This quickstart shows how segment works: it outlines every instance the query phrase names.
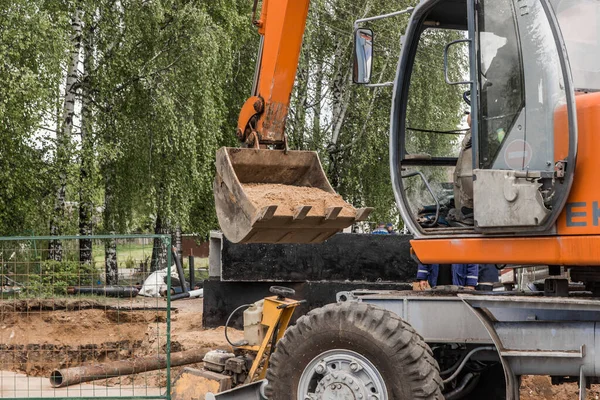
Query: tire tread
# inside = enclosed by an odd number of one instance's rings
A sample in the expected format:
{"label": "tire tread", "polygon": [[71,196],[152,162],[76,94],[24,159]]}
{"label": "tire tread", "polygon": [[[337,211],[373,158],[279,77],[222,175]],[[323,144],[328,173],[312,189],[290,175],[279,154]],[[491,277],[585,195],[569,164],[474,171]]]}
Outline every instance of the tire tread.
{"label": "tire tread", "polygon": [[430,348],[413,328],[394,313],[369,304],[354,302],[348,302],[339,304],[330,304],[311,311],[297,320],[296,324],[288,329],[271,356],[266,376],[268,383],[264,393],[271,399],[289,398],[290,393],[280,373],[291,359],[295,358],[294,351],[315,332],[328,329],[334,326],[341,328],[353,326],[372,335],[375,342],[382,343],[391,348],[393,353],[390,357],[396,359],[406,372],[405,377],[410,388],[412,399],[429,400],[443,400],[442,390],[443,384],[439,374],[439,367]]}

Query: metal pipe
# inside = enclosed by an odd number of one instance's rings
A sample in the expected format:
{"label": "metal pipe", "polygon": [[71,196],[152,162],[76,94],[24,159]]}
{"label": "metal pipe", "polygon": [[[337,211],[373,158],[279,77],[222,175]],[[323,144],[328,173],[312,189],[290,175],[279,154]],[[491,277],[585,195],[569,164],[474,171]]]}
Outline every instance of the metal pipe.
{"label": "metal pipe", "polygon": [[186,285],[185,277],[182,265],[181,260],[178,256],[177,251],[175,247],[173,247],[172,250],[172,256],[173,256],[176,267],[180,282],[181,289],[182,293],[184,293],[188,292]]}
{"label": "metal pipe", "polygon": [[474,349],[473,349],[468,353],[467,354],[459,366],[453,374],[448,378],[442,381],[445,385],[446,384],[450,382],[456,378],[460,373],[472,355],[476,353],[477,352],[486,350],[489,351],[495,351],[496,349],[495,347],[491,346],[485,346],[481,347],[478,347]]}
{"label": "metal pipe", "polygon": [[139,292],[138,288],[130,286],[95,286],[97,287],[89,286],[75,286],[67,288],[67,293],[72,295],[83,294],[91,294],[104,296],[109,297],[130,297],[132,298],[137,296]]}
{"label": "metal pipe", "polygon": [[191,290],[195,289],[195,272],[194,267],[195,269],[194,263],[194,259],[193,255],[189,255],[188,258],[189,269],[190,289]]}
{"label": "metal pipe", "polygon": [[203,289],[196,289],[198,290],[193,290],[183,293],[176,294],[171,296],[171,301],[180,300],[178,299],[188,298],[203,297]]}
{"label": "metal pipe", "polygon": [[390,81],[386,82],[373,84],[366,84],[362,86],[364,86],[370,88],[389,87],[394,86],[395,81]]}
{"label": "metal pipe", "polygon": [[[166,354],[157,355],[130,360],[115,361],[101,364],[82,366],[57,370],[53,371],[49,378],[51,386],[55,388],[65,387],[75,384],[125,375],[127,375],[167,368],[167,358]],[[173,353],[170,356],[170,363],[171,367],[197,363],[201,362],[206,354],[213,349],[207,348]]]}
{"label": "metal pipe", "polygon": [[[475,380],[479,380],[479,375],[476,375],[469,371],[463,378],[460,383],[458,387],[448,393],[445,394],[444,397],[445,400],[457,400],[462,398],[468,394],[465,390],[468,384],[472,383]],[[467,389],[469,392],[473,390],[475,385],[469,385],[471,386]]]}
{"label": "metal pipe", "polygon": [[403,10],[381,15],[370,17],[359,19],[354,22],[354,29],[356,30],[358,27],[358,25],[365,22],[378,20],[396,16],[401,15],[407,13],[411,13],[414,9],[414,7],[409,7]]}

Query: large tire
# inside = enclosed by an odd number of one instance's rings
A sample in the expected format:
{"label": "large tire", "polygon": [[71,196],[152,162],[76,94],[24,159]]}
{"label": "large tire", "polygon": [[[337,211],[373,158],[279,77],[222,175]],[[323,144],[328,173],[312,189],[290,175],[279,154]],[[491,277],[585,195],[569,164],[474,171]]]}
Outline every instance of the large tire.
{"label": "large tire", "polygon": [[[378,373],[385,386],[385,396],[370,389],[376,396],[369,394],[369,398],[396,400],[443,400],[442,390],[442,381],[439,375],[439,368],[429,347],[411,326],[389,311],[367,304],[355,302],[348,302],[339,304],[331,304],[312,311],[297,320],[296,325],[288,329],[271,357],[267,375],[268,384],[265,392],[271,400],[290,400],[321,399],[326,386],[334,382],[333,389],[346,390],[345,398],[362,398],[356,391],[354,395],[350,394],[351,388],[342,385],[353,381],[348,375],[340,377],[341,368],[346,368],[347,373],[352,374],[341,362],[335,373],[332,369],[336,366],[321,363],[321,371],[323,365],[328,365],[326,371],[320,380],[321,375],[310,375],[318,369],[308,368],[321,360],[326,360],[325,356],[332,353],[335,360],[336,352],[347,354],[356,354],[357,359],[363,359],[364,371],[369,371],[369,364]],[[299,394],[305,398],[297,399],[299,385],[306,380],[306,376],[316,376],[320,392],[313,389]],[[367,383],[369,378],[362,378]],[[331,390],[331,386],[327,386],[327,390]],[[330,379],[326,382],[325,375]],[[360,389],[367,389],[366,385]]]}

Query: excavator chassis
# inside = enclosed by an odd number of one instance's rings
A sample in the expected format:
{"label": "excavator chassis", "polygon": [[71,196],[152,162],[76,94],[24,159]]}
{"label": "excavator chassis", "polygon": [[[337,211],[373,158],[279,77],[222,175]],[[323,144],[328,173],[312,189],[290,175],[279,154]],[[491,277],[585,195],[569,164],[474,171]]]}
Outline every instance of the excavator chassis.
{"label": "excavator chassis", "polygon": [[[367,303],[392,312],[412,326],[431,347],[447,344],[465,344],[479,359],[500,362],[504,370],[507,400],[519,400],[520,375],[549,375],[559,377],[574,377],[580,384],[579,399],[585,399],[586,383],[600,376],[600,357],[596,354],[597,340],[600,335],[600,301],[589,298],[546,297],[531,295],[505,293],[497,294],[464,292],[358,291],[337,293],[338,303]],[[267,381],[256,381],[249,387],[242,387],[218,394],[211,394],[206,398],[218,400],[265,400],[264,391]]]}

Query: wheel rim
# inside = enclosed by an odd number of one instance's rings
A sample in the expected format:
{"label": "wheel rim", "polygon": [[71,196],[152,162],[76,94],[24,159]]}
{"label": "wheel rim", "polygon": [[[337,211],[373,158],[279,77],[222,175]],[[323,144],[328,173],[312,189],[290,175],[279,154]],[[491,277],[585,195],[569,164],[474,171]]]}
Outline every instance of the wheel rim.
{"label": "wheel rim", "polygon": [[386,385],[381,374],[373,364],[365,357],[353,351],[342,349],[334,349],[322,353],[313,359],[304,370],[299,381],[297,396],[297,400],[332,400],[336,399],[353,400],[388,400]]}

